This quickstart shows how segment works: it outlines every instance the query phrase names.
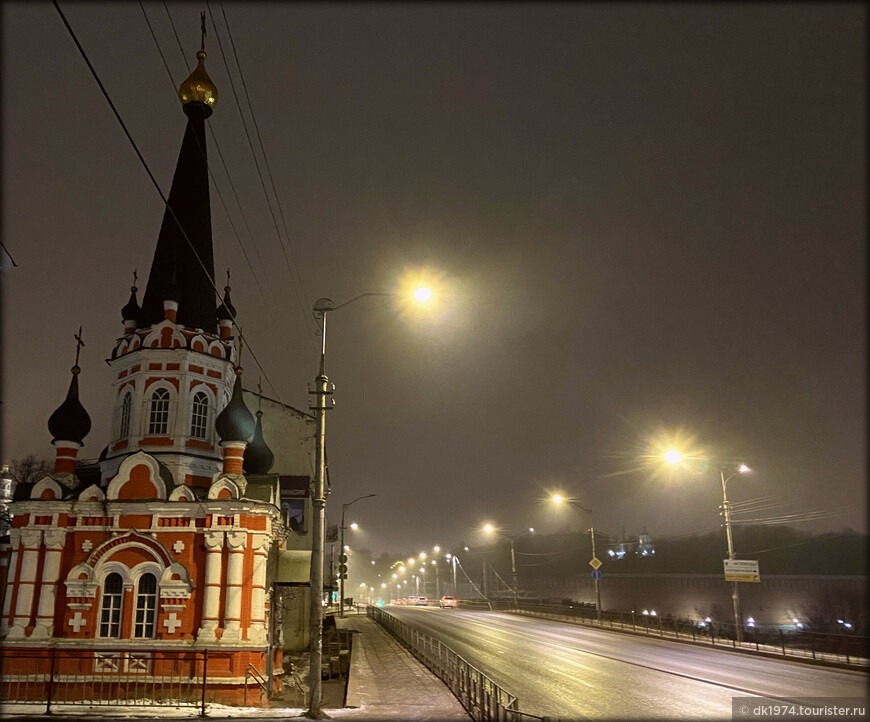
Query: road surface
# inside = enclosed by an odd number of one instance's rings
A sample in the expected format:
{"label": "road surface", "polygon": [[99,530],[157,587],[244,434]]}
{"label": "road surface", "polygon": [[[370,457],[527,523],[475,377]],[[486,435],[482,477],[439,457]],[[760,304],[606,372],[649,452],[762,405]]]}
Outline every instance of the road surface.
{"label": "road surface", "polygon": [[454,609],[390,607],[383,610],[441,641],[518,698],[521,712],[565,719],[602,718],[625,719],[669,718],[731,719],[732,697],[749,696],[785,697],[794,699],[812,697],[866,697],[868,678],[866,674],[755,656],[557,622],[495,612]]}

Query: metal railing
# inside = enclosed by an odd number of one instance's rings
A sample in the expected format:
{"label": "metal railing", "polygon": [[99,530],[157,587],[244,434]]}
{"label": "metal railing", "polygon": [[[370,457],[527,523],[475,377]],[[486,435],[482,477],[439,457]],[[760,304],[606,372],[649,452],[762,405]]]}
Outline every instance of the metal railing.
{"label": "metal railing", "polygon": [[113,706],[157,706],[164,705],[199,707],[201,714],[205,716],[208,651],[156,651],[148,652],[111,649],[81,650],[56,649],[32,651],[6,648],[0,651],[0,699],[5,704],[45,704],[47,715],[54,705]]}
{"label": "metal railing", "polygon": [[560,606],[535,604],[521,601],[515,606],[512,601],[493,601],[494,610],[586,625],[617,631],[626,631],[664,638],[687,641],[748,652],[761,653],[793,658],[841,664],[857,668],[867,668],[870,651],[870,639],[863,636],[747,626],[743,627],[742,642],[737,641],[734,624],[723,622],[700,623],[690,620],[617,611],[602,611],[599,624],[595,608],[585,605]]}
{"label": "metal railing", "polygon": [[251,663],[247,663],[245,671],[244,702],[244,706],[248,706],[247,704],[249,680],[253,679],[259,689],[259,699],[261,703],[264,696],[269,696],[269,687],[266,680]]}
{"label": "metal railing", "polygon": [[379,623],[383,628],[408,649],[420,661],[444,682],[473,719],[477,722],[520,722],[524,718],[541,718],[521,713],[517,697],[507,692],[487,676],[441,642],[400,621],[393,616],[376,607],[369,606],[366,613]]}

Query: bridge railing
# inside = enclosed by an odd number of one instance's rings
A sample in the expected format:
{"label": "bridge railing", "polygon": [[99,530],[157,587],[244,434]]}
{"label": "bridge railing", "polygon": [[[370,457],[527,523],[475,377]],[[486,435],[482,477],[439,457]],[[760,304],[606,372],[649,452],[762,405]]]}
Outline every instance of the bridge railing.
{"label": "bridge railing", "polygon": [[698,623],[691,620],[608,610],[603,610],[599,619],[595,608],[587,605],[564,606],[535,604],[521,601],[517,604],[509,601],[492,601],[492,608],[496,610],[593,626],[618,631],[630,631],[647,635],[695,642],[720,647],[822,661],[844,663],[849,666],[866,667],[870,664],[870,639],[863,636],[747,626],[743,629],[742,641],[738,642],[734,624],[723,622]]}
{"label": "bridge railing", "polygon": [[367,610],[369,616],[376,620],[383,628],[408,649],[420,661],[445,683],[476,722],[520,722],[524,719],[542,719],[520,712],[517,697],[511,694],[440,641],[402,622],[395,617],[376,607],[369,606]]}

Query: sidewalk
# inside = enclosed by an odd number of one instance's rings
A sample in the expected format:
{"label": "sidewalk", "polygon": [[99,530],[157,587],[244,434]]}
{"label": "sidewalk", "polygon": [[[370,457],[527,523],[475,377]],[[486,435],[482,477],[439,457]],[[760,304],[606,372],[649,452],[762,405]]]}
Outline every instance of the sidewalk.
{"label": "sidewalk", "polygon": [[326,710],[330,716],[338,718],[380,720],[470,720],[469,716],[447,686],[418,661],[370,617],[353,615],[336,620],[339,628],[355,630],[345,708]]}
{"label": "sidewalk", "polygon": [[[381,720],[419,720],[433,722],[451,721],[468,722],[470,717],[444,683],[419,662],[371,618],[356,614],[336,620],[337,627],[355,631],[349,669],[345,708],[328,707],[324,710],[330,718],[377,722]],[[2,719],[111,719],[162,718],[166,720],[183,719],[190,720],[201,719],[198,708],[163,705],[152,707],[53,705],[50,717],[44,716],[45,705],[8,704],[2,706]],[[291,717],[306,719],[304,709],[280,707],[262,708],[206,704],[207,718],[285,719]]]}

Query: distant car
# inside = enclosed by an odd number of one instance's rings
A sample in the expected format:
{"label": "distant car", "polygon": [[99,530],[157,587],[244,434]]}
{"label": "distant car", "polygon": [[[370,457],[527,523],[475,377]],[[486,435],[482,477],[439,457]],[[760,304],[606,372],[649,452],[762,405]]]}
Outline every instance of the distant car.
{"label": "distant car", "polygon": [[406,599],[402,598],[398,598],[400,599],[395,600],[395,604],[398,605],[406,605],[407,603]]}
{"label": "distant car", "polygon": [[441,598],[439,606],[442,608],[458,608],[458,601],[455,597],[451,596],[445,596]]}
{"label": "distant car", "polygon": [[416,603],[417,597],[413,595],[406,597],[406,604],[410,605],[414,605]]}
{"label": "distant car", "polygon": [[428,606],[428,601],[427,597],[423,596],[419,596],[421,597],[417,597],[415,602],[415,606]]}

